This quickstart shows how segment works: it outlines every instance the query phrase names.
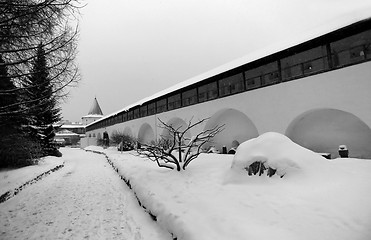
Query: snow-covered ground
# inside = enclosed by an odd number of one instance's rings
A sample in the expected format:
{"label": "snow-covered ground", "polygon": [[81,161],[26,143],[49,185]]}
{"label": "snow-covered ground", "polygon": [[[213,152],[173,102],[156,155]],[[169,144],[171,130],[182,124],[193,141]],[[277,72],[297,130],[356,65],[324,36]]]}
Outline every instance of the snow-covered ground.
{"label": "snow-covered ground", "polygon": [[[64,167],[23,190],[14,197],[0,204],[0,239],[167,239],[171,239],[170,232],[180,240],[238,240],[242,239],[257,240],[271,239],[298,240],[371,240],[371,161],[359,159],[343,159],[327,160],[314,153],[291,142],[288,138],[276,133],[268,133],[239,145],[236,155],[204,154],[190,164],[186,171],[178,172],[158,167],[155,163],[135,155],[135,152],[119,152],[114,148],[105,149],[91,146],[86,149],[105,153],[118,170],[118,174],[129,180],[132,190],[130,190],[111,167],[103,155],[88,152],[78,149],[63,149],[63,157],[59,159],[49,159],[45,161],[64,161]],[[9,189],[24,182],[16,178],[28,179],[40,173],[42,165],[29,168],[34,170],[3,171],[0,176],[2,189]],[[245,168],[254,161],[259,161],[277,170],[276,174],[272,177],[254,175],[250,177]],[[148,211],[157,217],[157,222],[152,221],[138,204],[134,196],[133,191]]]}
{"label": "snow-covered ground", "polygon": [[27,182],[48,171],[60,165],[63,165],[63,159],[55,157],[46,157],[41,159],[37,165],[29,166],[17,169],[4,169],[0,170],[0,195],[19,187]]}
{"label": "snow-covered ground", "polygon": [[[0,239],[133,239],[137,240],[144,239],[171,239],[170,235],[159,228],[151,218],[139,207],[135,198],[129,189],[107,162],[104,156],[86,152],[81,149],[62,149],[63,157],[59,159],[50,158],[45,161],[51,163],[62,160],[66,163],[63,168],[45,177],[36,183],[27,187],[14,197],[0,204]],[[23,182],[16,179],[17,177],[28,180],[37,175],[44,166],[40,165],[14,171],[3,171],[1,176],[6,176],[6,181],[1,180],[2,189],[8,189]]]}
{"label": "snow-covered ground", "polygon": [[[144,158],[136,156],[134,152],[119,153],[115,148],[103,149],[99,147],[88,147],[88,149],[105,153],[118,169],[118,173],[129,180],[134,192],[146,208],[157,217],[158,224],[182,240],[230,240],[239,239],[260,240],[264,239],[307,240],[366,240],[371,239],[371,161],[359,159],[340,159],[328,160],[295,144],[281,134],[267,133],[257,138],[241,144],[235,156],[229,155],[203,154],[191,164],[186,171],[178,172],[162,168],[158,168],[156,164]],[[249,176],[244,168],[249,164],[258,160],[277,170],[277,174],[270,178],[266,176]]]}

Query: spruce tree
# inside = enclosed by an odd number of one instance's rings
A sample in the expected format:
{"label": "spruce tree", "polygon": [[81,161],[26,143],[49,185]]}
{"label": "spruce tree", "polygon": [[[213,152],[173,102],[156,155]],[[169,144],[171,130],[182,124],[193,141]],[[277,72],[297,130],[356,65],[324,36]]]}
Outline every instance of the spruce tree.
{"label": "spruce tree", "polygon": [[7,67],[5,63],[1,54],[0,55],[0,127],[9,122],[9,118],[14,114],[14,106],[10,109],[6,108],[6,106],[10,106],[16,103],[17,101],[16,95],[14,89],[15,91],[16,87],[9,76],[8,77]]}
{"label": "spruce tree", "polygon": [[32,72],[25,86],[26,91],[25,98],[28,114],[30,117],[29,128],[29,132],[32,138],[40,142],[44,155],[60,155],[53,141],[55,135],[54,130],[52,125],[60,120],[60,108],[58,108],[54,93],[53,92],[53,84],[49,77],[47,61],[47,56],[41,44],[37,48],[36,58],[33,64]]}
{"label": "spruce tree", "polygon": [[0,160],[1,158],[0,166],[8,166],[11,161],[11,157],[9,156],[9,152],[7,149],[11,148],[16,132],[17,127],[13,120],[13,111],[9,111],[10,109],[4,107],[16,103],[16,98],[12,90],[16,89],[7,72],[7,68],[1,54],[0,57],[0,91],[1,89],[0,96],[0,131],[2,135],[0,139]]}
{"label": "spruce tree", "polygon": [[1,54],[0,56],[0,130],[1,134],[0,143],[0,167],[11,167],[28,165],[33,163],[35,144],[27,139],[28,135],[24,134],[22,127],[25,122],[26,124],[26,117],[22,113],[22,112],[18,103],[18,89],[11,78],[9,77],[6,65]]}

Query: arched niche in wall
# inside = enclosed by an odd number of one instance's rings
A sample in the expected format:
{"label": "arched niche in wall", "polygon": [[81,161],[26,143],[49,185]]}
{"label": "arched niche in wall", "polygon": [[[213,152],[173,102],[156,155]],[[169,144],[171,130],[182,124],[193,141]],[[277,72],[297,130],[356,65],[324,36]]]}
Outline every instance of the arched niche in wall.
{"label": "arched niche in wall", "polygon": [[235,145],[236,142],[241,143],[252,138],[258,137],[259,135],[258,131],[255,125],[250,118],[240,111],[233,109],[229,108],[220,110],[213,115],[208,121],[205,126],[204,130],[211,129],[216,126],[220,126],[224,124],[224,130],[217,135],[213,139],[213,143],[209,143],[204,147],[208,148],[210,145],[214,145],[217,149],[221,150],[223,146],[226,146],[228,150]]}
{"label": "arched niche in wall", "polygon": [[[172,118],[166,123],[166,124],[173,127],[175,129],[179,129],[177,130],[181,131],[185,130],[188,125],[183,119],[176,117]],[[172,139],[172,137],[170,133],[167,129],[163,129],[161,135],[162,138],[167,139]],[[189,131],[188,130],[185,134],[185,138],[190,139],[191,135],[191,132]]]}
{"label": "arched niche in wall", "polygon": [[131,128],[127,126],[126,128],[125,126],[123,133],[126,135],[133,137],[133,134]]}
{"label": "arched niche in wall", "polygon": [[155,141],[155,136],[154,132],[152,128],[148,123],[143,123],[145,124],[142,124],[139,130],[138,135],[138,142],[148,144],[154,141]]}
{"label": "arched niche in wall", "polygon": [[298,144],[315,152],[327,153],[331,153],[332,158],[339,157],[338,151],[339,145],[347,145],[350,157],[365,158],[371,158],[371,128],[359,118],[351,113],[336,109],[314,109],[303,113],[297,117],[291,122],[286,131],[286,136]]}

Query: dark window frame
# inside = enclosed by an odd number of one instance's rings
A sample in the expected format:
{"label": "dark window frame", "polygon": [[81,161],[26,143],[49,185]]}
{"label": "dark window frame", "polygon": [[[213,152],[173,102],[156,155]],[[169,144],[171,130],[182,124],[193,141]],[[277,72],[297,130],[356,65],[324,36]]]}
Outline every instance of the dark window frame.
{"label": "dark window frame", "polygon": [[160,113],[168,111],[167,110],[167,98],[163,98],[156,101],[156,113]]}
{"label": "dark window frame", "polygon": [[244,77],[243,72],[240,72],[224,78],[218,80],[219,97],[222,97],[231,95],[243,92],[245,91]]}
{"label": "dark window frame", "polygon": [[168,111],[180,108],[182,107],[182,102],[181,93],[177,93],[177,94],[172,95],[167,98],[167,109]]}
{"label": "dark window frame", "polygon": [[146,104],[141,106],[140,107],[140,115],[141,117],[145,117],[148,116],[148,105]]}
{"label": "dark window frame", "polygon": [[[218,93],[219,93],[217,81],[213,81],[202,85],[198,87],[198,101],[199,103],[209,101],[215,99],[219,97]],[[205,95],[205,97],[202,96]]]}
{"label": "dark window frame", "polygon": [[182,107],[184,107],[196,104],[198,103],[198,93],[197,89],[199,88],[193,88],[182,92]]}

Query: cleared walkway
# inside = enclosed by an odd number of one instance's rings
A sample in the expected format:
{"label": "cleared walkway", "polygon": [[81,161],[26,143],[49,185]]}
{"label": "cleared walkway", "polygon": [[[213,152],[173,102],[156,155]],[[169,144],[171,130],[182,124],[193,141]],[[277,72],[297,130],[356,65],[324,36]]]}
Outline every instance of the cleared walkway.
{"label": "cleared walkway", "polygon": [[0,205],[0,239],[133,239],[137,240],[144,239],[170,239],[170,236],[160,229],[138,205],[131,192],[115,173],[102,155],[94,154],[78,149],[67,149],[62,149],[65,167],[38,182],[28,187],[13,198]]}

